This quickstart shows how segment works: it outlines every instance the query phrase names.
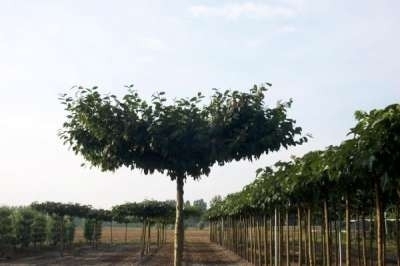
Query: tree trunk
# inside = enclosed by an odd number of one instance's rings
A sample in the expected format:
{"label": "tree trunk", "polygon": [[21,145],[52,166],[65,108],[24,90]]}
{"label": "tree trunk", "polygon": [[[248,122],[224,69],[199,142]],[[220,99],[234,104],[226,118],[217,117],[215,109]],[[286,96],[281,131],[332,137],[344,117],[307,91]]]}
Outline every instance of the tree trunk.
{"label": "tree trunk", "polygon": [[182,264],[182,260],[184,239],[183,216],[183,188],[184,182],[183,177],[178,177],[176,178],[177,186],[177,194],[176,211],[175,232],[174,255],[174,266],[181,266]]}
{"label": "tree trunk", "polygon": [[375,208],[376,214],[375,212],[376,226],[377,256],[377,266],[383,266],[384,264],[384,234],[383,221],[382,194],[378,178],[376,178],[375,181]]}
{"label": "tree trunk", "polygon": [[357,247],[357,252],[358,264],[356,265],[360,266],[361,264],[361,255],[360,236],[360,218],[359,213],[357,213],[356,220],[356,231]]}
{"label": "tree trunk", "polygon": [[366,227],[364,213],[361,218],[362,224],[362,259],[363,263],[362,264],[363,266],[367,266],[366,251]]}
{"label": "tree trunk", "polygon": [[314,266],[313,256],[312,247],[312,238],[311,221],[311,209],[309,208],[307,208],[307,230],[308,248],[308,257],[310,266]]}
{"label": "tree trunk", "polygon": [[302,235],[301,217],[301,211],[299,207],[297,208],[298,230],[298,235],[299,233],[298,240],[298,265],[301,266],[302,264],[302,240],[303,242]]}
{"label": "tree trunk", "polygon": [[396,204],[396,248],[397,262],[397,266],[400,266],[400,235],[399,237],[400,230],[400,226],[399,219],[400,215],[399,210],[399,208]]}
{"label": "tree trunk", "polygon": [[348,195],[346,195],[345,204],[345,219],[346,241],[346,266],[351,266],[351,238],[350,219],[350,209]]}
{"label": "tree trunk", "polygon": [[286,252],[285,250],[286,256],[286,266],[289,266],[290,261],[289,244],[290,239],[289,234],[289,210],[286,210],[285,225],[286,223],[286,242],[285,240],[286,248]]}
{"label": "tree trunk", "polygon": [[330,244],[329,229],[329,224],[328,207],[327,200],[324,200],[323,209],[324,207],[324,229],[325,237],[324,235],[325,245],[325,252],[326,262],[326,266],[330,266],[331,264]]}
{"label": "tree trunk", "polygon": [[269,251],[270,265],[273,265],[274,263],[274,253],[273,248],[274,240],[273,223],[272,219],[273,219],[271,214],[271,217],[269,219]]}
{"label": "tree trunk", "polygon": [[370,222],[369,223],[369,249],[370,253],[369,258],[369,263],[371,266],[373,265],[373,261],[376,255],[375,252],[375,250],[373,250],[373,225],[372,223],[373,219],[373,215],[374,214],[370,213],[369,218]]}
{"label": "tree trunk", "polygon": [[276,266],[280,265],[278,263],[278,217],[277,210],[275,207],[274,224],[274,257],[274,265]]}
{"label": "tree trunk", "polygon": [[147,240],[146,251],[148,255],[150,253],[151,243],[151,223],[149,220],[148,224],[147,233]]}
{"label": "tree trunk", "polygon": [[60,216],[60,222],[61,220],[60,229],[60,256],[63,257],[64,243],[64,216]]}
{"label": "tree trunk", "polygon": [[145,249],[146,237],[146,224],[147,224],[146,220],[143,220],[142,228],[141,243],[141,254],[140,252],[141,257],[143,257],[145,253]]}
{"label": "tree trunk", "polygon": [[126,222],[125,224],[125,243],[127,243],[127,228],[128,224]]}
{"label": "tree trunk", "polygon": [[113,240],[113,222],[111,219],[110,228],[110,243],[112,246]]}
{"label": "tree trunk", "polygon": [[268,264],[267,247],[267,236],[268,238],[267,231],[267,226],[266,219],[267,219],[264,213],[263,220],[263,228],[264,234],[263,232],[264,236],[263,239],[264,255],[264,264],[266,265]]}

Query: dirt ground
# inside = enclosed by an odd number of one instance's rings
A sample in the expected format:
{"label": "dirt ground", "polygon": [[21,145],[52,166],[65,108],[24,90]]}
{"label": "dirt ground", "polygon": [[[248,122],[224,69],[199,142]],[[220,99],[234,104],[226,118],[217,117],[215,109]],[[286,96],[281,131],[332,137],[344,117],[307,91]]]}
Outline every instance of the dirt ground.
{"label": "dirt ground", "polygon": [[[72,250],[66,250],[62,258],[57,251],[48,251],[34,254],[16,259],[0,261],[0,265],[146,265],[150,266],[173,265],[173,232],[169,230],[167,236],[168,242],[158,250],[154,246],[151,254],[142,258],[140,256],[140,248],[138,242],[140,231],[132,228],[128,234],[128,240],[133,242],[126,244],[122,243],[111,245],[109,244],[110,236],[104,233],[103,241],[108,242],[103,244],[96,249],[84,245],[76,247]],[[245,266],[250,265],[234,254],[208,241],[208,230],[185,230],[184,265],[241,265]],[[113,233],[116,242],[124,242],[125,238],[125,231],[116,229]]]}

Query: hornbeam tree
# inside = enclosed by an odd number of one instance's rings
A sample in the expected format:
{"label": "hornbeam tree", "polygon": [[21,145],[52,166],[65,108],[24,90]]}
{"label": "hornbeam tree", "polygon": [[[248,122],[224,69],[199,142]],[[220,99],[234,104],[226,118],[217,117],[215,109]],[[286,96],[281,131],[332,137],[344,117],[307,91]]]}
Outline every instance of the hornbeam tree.
{"label": "hornbeam tree", "polygon": [[355,136],[355,140],[359,149],[359,153],[361,164],[367,173],[367,177],[372,180],[375,198],[376,245],[377,247],[377,265],[381,266],[385,264],[385,243],[384,220],[385,197],[389,194],[390,190],[395,190],[400,197],[399,185],[400,181],[400,139],[399,135],[400,129],[400,104],[392,104],[383,109],[374,109],[368,113],[360,111],[356,112],[357,125],[350,130]]}
{"label": "hornbeam tree", "polygon": [[42,202],[44,203],[33,202],[31,205],[32,208],[40,212],[47,213],[51,215],[55,215],[60,223],[60,255],[63,256],[64,246],[64,237],[65,233],[64,222],[65,216],[75,217],[79,217],[81,218],[85,217],[90,210],[91,206],[82,205],[78,204],[73,204],[71,203],[65,204],[57,202]]}
{"label": "hornbeam tree", "polygon": [[113,171],[123,166],[141,169],[147,174],[157,171],[166,174],[176,183],[177,191],[174,255],[174,265],[181,265],[183,248],[183,185],[188,176],[198,180],[203,175],[209,175],[211,166],[216,163],[222,165],[233,160],[247,159],[251,160],[259,158],[262,154],[303,143],[308,139],[301,135],[301,128],[295,126],[295,120],[287,118],[287,109],[291,106],[291,101],[279,104],[271,109],[264,104],[266,86],[255,86],[248,92],[243,92],[227,90],[223,92],[215,90],[208,105],[203,104],[204,96],[200,93],[189,99],[176,99],[169,103],[162,92],[155,94],[150,103],[144,100],[129,86],[129,92],[121,100],[113,95],[102,96],[96,88],[79,87],[74,95],[63,94],[60,99],[68,114],[59,135],[65,144],[69,144],[74,152],[81,155],[92,165],[100,168],[104,171]]}

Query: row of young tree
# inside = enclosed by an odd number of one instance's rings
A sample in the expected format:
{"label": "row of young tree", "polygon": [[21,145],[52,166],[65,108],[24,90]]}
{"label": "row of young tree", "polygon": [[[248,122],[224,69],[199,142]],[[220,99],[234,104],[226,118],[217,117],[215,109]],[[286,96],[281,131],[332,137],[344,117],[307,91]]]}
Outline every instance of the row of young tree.
{"label": "row of young tree", "polygon": [[[141,202],[127,203],[115,206],[111,210],[95,209],[90,206],[77,204],[67,204],[55,202],[32,203],[30,207],[20,208],[10,208],[4,207],[0,208],[0,251],[2,256],[9,250],[17,247],[26,248],[30,246],[39,247],[44,245],[53,246],[59,246],[60,253],[62,257],[65,246],[71,247],[74,240],[75,230],[74,218],[84,218],[84,237],[91,246],[97,248],[102,236],[103,223],[107,221],[110,226],[110,244],[113,244],[113,223],[125,224],[125,242],[127,242],[127,234],[128,224],[133,223],[142,223],[142,230],[140,239],[141,247],[141,255],[143,256],[149,253],[153,244],[159,249],[166,241],[166,225],[173,224],[175,215],[175,201],[164,201],[146,200]],[[198,217],[203,214],[203,209],[195,206],[188,205],[184,210],[186,217]],[[151,230],[153,227],[156,231],[156,238],[152,242],[151,235]]]}
{"label": "row of young tree", "polygon": [[[25,249],[31,246],[38,249],[42,248],[44,246],[57,246],[63,240],[67,246],[71,246],[74,240],[75,226],[72,216],[66,216],[61,220],[56,215],[47,215],[40,212],[31,207],[20,207],[16,208],[0,207],[0,257],[7,256],[14,251],[20,249]],[[64,227],[63,231],[59,230]]]}
{"label": "row of young tree", "polygon": [[[400,104],[394,104],[382,109],[376,109],[369,112],[356,112],[357,124],[348,132],[351,137],[337,146],[330,146],[324,150],[310,152],[301,157],[294,157],[289,162],[277,162],[274,166],[258,170],[255,181],[243,188],[241,192],[231,194],[221,201],[214,202],[209,211],[211,241],[215,242],[232,250],[256,265],[291,265],[295,262],[299,265],[343,265],[383,265],[387,263],[396,263],[400,266],[400,226],[399,222],[400,172]],[[385,214],[393,219],[385,219]]]}

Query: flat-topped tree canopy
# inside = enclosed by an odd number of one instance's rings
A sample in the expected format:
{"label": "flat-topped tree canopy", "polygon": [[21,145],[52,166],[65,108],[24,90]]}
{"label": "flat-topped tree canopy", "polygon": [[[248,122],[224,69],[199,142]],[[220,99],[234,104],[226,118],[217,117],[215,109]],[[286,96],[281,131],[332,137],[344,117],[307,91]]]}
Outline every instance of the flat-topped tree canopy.
{"label": "flat-topped tree canopy", "polygon": [[98,166],[104,171],[109,170],[113,171],[123,166],[142,169],[145,174],[157,171],[168,174],[171,178],[191,176],[195,179],[209,174],[211,166],[216,163],[222,165],[233,160],[246,159],[250,160],[258,158],[263,154],[305,142],[306,138],[301,136],[301,128],[295,126],[295,120],[287,118],[287,109],[291,106],[291,101],[277,104],[273,109],[264,104],[266,86],[255,86],[248,92],[243,92],[228,90],[224,92],[215,89],[209,104],[204,104],[204,96],[200,93],[189,99],[182,98],[168,102],[163,92],[155,94],[150,102],[144,100],[130,87],[129,92],[121,100],[113,95],[102,96],[96,87],[88,88],[79,87],[73,96],[65,94],[60,98],[68,114],[60,134],[62,139],[94,166]]}
{"label": "flat-topped tree canopy", "polygon": [[89,205],[81,205],[77,203],[68,203],[54,202],[46,201],[48,202],[43,202],[41,203],[37,202],[33,202],[31,205],[32,208],[38,211],[63,217],[63,216],[67,215],[73,217],[77,217],[84,218],[92,209],[93,208]]}
{"label": "flat-topped tree canopy", "polygon": [[158,221],[171,220],[171,218],[175,216],[175,205],[172,205],[171,202],[165,201],[145,200],[141,202],[130,202],[119,205],[113,207],[113,211],[117,216],[124,217],[129,217],[133,220],[138,220],[142,221],[147,220]]}

